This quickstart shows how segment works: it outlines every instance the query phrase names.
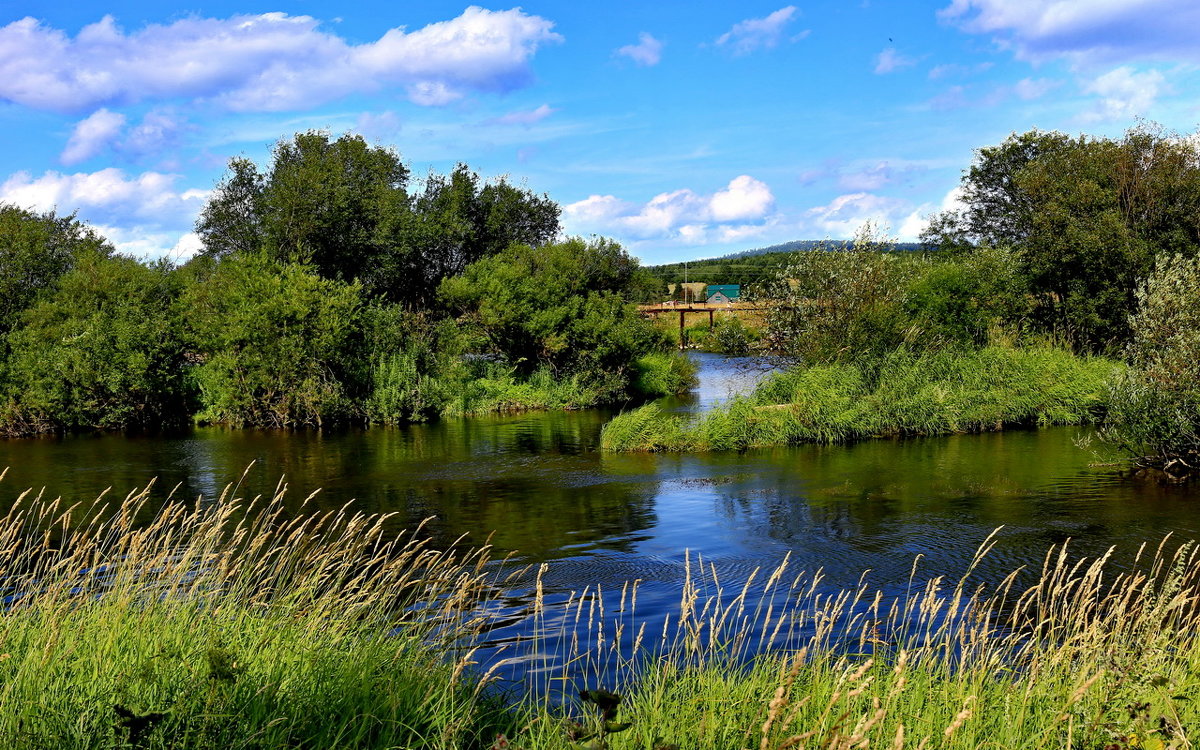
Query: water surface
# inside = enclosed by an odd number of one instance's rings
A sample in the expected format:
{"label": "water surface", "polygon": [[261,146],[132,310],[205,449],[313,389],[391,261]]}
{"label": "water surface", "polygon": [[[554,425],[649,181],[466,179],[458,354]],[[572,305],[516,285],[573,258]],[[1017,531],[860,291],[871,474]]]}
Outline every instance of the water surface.
{"label": "water surface", "polygon": [[[903,586],[920,554],[922,570],[955,576],[962,572],[981,541],[999,526],[998,543],[980,573],[994,579],[1020,565],[1039,566],[1048,546],[1071,538],[1078,553],[1095,554],[1115,544],[1120,565],[1144,542],[1158,543],[1169,531],[1182,539],[1200,536],[1199,491],[1126,480],[1109,466],[1097,466],[1086,429],[1060,428],[922,439],[870,441],[848,446],[813,446],[695,455],[608,455],[597,452],[600,429],[614,412],[594,410],[455,420],[396,428],[331,431],[273,432],[204,428],[169,437],[84,436],[0,442],[0,467],[11,467],[0,485],[0,503],[9,503],[27,487],[69,500],[88,500],[107,488],[121,495],[156,478],[155,496],[212,497],[234,482],[239,496],[272,493],[282,477],[294,507],[318,487],[312,506],[331,509],[352,501],[363,510],[395,512],[397,527],[435,516],[429,527],[437,543],[492,541],[499,552],[514,552],[530,562],[548,562],[548,590],[561,593],[599,584],[612,589],[633,578],[644,581],[639,612],[660,617],[677,603],[685,554],[702,555],[734,580],[759,566],[772,566],[789,553],[798,568],[823,568],[830,586],[852,585],[867,568],[873,583],[888,590]],[[672,402],[671,409],[705,409],[761,378],[769,363],[698,354],[702,382],[693,397]]]}

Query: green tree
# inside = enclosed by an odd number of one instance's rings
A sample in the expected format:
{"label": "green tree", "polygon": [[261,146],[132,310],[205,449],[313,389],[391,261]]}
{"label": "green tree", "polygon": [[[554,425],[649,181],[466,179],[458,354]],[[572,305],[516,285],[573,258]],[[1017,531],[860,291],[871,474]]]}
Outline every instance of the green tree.
{"label": "green tree", "polygon": [[1079,348],[1098,350],[1117,348],[1129,340],[1128,316],[1133,312],[1136,281],[1148,273],[1157,254],[1167,252],[1193,256],[1200,248],[1200,150],[1195,141],[1149,127],[1139,127],[1117,140],[1034,131],[1012,136],[999,146],[981,149],[962,181],[963,211],[935,216],[924,239],[945,249],[961,250],[970,245],[1006,246],[1016,250],[1039,305],[1035,313],[1042,326],[1065,335]]}
{"label": "green tree", "polygon": [[666,348],[666,335],[641,318],[626,297],[638,265],[614,241],[574,239],[537,248],[519,244],[468,266],[461,275],[444,280],[439,290],[443,302],[477,326],[492,347],[525,374],[546,366],[558,376],[580,376],[589,384],[615,394],[625,389],[636,375],[635,361],[642,355]]}
{"label": "green tree", "polygon": [[185,422],[189,414],[190,394],[178,322],[172,313],[179,282],[165,265],[147,266],[129,258],[88,251],[75,258],[75,267],[60,278],[53,289],[20,315],[18,325],[8,336],[11,352],[7,374],[5,405],[0,413],[0,431],[22,434],[68,429],[106,429],[155,428]]}
{"label": "green tree", "polygon": [[232,159],[227,173],[201,214],[196,227],[208,254],[219,257],[262,250],[279,263],[309,263],[325,278],[351,280],[366,277],[391,247],[393,235],[407,214],[409,197],[406,191],[408,171],[394,150],[370,146],[361,136],[345,135],[331,141],[328,133],[307,132],[279,142],[274,149],[270,168],[264,174],[247,158]]}
{"label": "green tree", "polygon": [[468,264],[518,243],[537,246],[553,240],[559,230],[559,208],[551,199],[511,185],[505,180],[485,181],[461,163],[450,175],[429,174],[420,190],[408,193],[410,173],[393,149],[369,145],[361,136],[344,135],[334,140],[325,132],[307,132],[278,142],[265,172],[245,158],[233,159],[196,225],[208,256],[217,257],[262,252],[279,263],[309,263],[323,278],[362,282],[367,294],[420,307],[431,305],[438,282],[463,270]]}
{"label": "green tree", "polygon": [[354,403],[362,388],[360,342],[361,284],[322,278],[309,267],[294,263],[281,264],[259,255],[229,257],[218,264],[210,275],[186,289],[179,304],[188,326],[188,342],[199,363],[194,370],[203,408],[201,420],[240,426],[287,427],[317,425],[354,415]]}
{"label": "green tree", "polygon": [[36,213],[10,205],[0,205],[0,336],[13,328],[20,312],[32,304],[39,295],[51,289],[60,277],[74,267],[79,257],[84,254],[110,255],[112,250],[105,240],[88,227],[75,219],[74,215],[59,217],[52,212]]}

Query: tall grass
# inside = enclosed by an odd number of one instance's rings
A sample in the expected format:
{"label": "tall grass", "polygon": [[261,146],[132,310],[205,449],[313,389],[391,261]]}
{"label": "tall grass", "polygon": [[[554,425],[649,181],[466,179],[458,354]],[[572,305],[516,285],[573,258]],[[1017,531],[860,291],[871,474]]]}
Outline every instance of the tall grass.
{"label": "tall grass", "polygon": [[994,430],[1019,425],[1079,424],[1091,421],[1104,406],[1107,378],[1121,366],[1103,358],[1079,358],[1061,349],[1013,349],[994,346],[972,351],[948,350],[917,353],[902,349],[875,361],[794,368],[766,380],[751,395],[699,416],[666,415],[654,404],[618,416],[605,427],[600,445],[606,451],[667,450],[727,450],[761,446],[811,442],[834,443],[881,436],[928,435]]}
{"label": "tall grass", "polygon": [[[1200,718],[1200,595],[1200,557],[1191,543],[1172,550],[1164,543],[1125,573],[1113,568],[1108,554],[1094,560],[1073,559],[1065,546],[1049,550],[1040,571],[1017,571],[988,586],[973,574],[994,541],[989,538],[962,578],[921,580],[914,574],[906,594],[888,595],[865,584],[831,592],[819,575],[793,571],[786,560],[773,571],[760,571],[740,585],[723,582],[716,569],[692,558],[674,618],[657,633],[638,626],[636,585],[623,590],[618,600],[591,588],[540,614],[548,639],[569,645],[550,674],[549,686],[604,686],[622,696],[609,745],[630,748],[930,748],[1192,748]],[[565,737],[596,732],[599,724],[580,703],[554,709],[554,695],[534,709],[542,718],[510,741],[518,747],[561,747]]]}
{"label": "tall grass", "polygon": [[461,677],[472,657],[451,650],[480,623],[467,616],[484,596],[486,551],[461,554],[432,550],[415,534],[396,536],[387,532],[387,518],[343,510],[286,518],[278,498],[264,502],[172,502],[152,513],[148,491],[108,504],[68,506],[24,496],[0,521],[0,567],[6,606],[0,625],[0,748],[341,748],[464,747],[490,744],[495,722],[505,716]]}
{"label": "tall grass", "polygon": [[[816,572],[794,571],[789,561],[732,583],[700,558],[688,556],[677,610],[652,629],[638,611],[638,582],[611,593],[591,585],[552,604],[540,571],[527,594],[526,651],[509,662],[531,667],[523,683],[502,702],[487,686],[497,674],[471,640],[507,611],[493,599],[509,585],[487,566],[487,550],[458,553],[431,549],[415,534],[391,534],[387,517],[340,511],[285,517],[278,497],[262,502],[169,503],[154,511],[147,491],[107,505],[69,506],[25,496],[0,521],[0,567],[6,604],[0,625],[0,747],[11,748],[591,748],[924,748],[1179,748],[1192,746],[1200,713],[1200,555],[1194,545],[1165,542],[1121,570],[1107,556],[1075,560],[1064,546],[1049,550],[1041,568],[984,580],[976,573],[995,540],[989,538],[958,579],[913,572],[906,586],[833,588]],[[586,694],[593,704],[608,702],[601,715],[575,698],[577,688],[612,690]]]}

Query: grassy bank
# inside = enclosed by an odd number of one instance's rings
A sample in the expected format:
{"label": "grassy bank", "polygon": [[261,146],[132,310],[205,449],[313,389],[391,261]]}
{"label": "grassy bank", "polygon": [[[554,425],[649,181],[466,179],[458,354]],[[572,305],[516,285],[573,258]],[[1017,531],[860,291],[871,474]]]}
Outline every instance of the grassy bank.
{"label": "grassy bank", "polygon": [[[1199,559],[1193,546],[1146,551],[1134,572],[1117,572],[1107,559],[1073,560],[1065,547],[1050,550],[1040,571],[1017,571],[992,586],[975,579],[973,571],[989,549],[990,539],[960,579],[936,577],[923,583],[915,562],[908,593],[892,597],[865,584],[834,593],[820,585],[820,577],[791,570],[786,562],[741,586],[722,583],[715,568],[694,564],[684,582],[680,608],[661,636],[637,629],[636,593],[622,599],[622,607],[605,624],[593,597],[585,595],[547,621],[584,623],[568,634],[600,643],[587,654],[568,654],[573,663],[603,664],[624,676],[617,720],[630,726],[611,738],[612,747],[645,748],[935,748],[1192,748],[1200,715],[1200,645],[1197,641]],[[556,747],[562,740],[562,724],[542,719],[513,742],[524,747]],[[587,728],[599,725],[586,704],[573,714]],[[775,646],[763,657],[747,659],[752,644],[763,641]],[[629,651],[632,640],[642,640],[642,652]]]}
{"label": "grassy bank", "polygon": [[[289,521],[274,502],[258,508],[226,500],[149,512],[145,494],[91,510],[25,500],[0,520],[0,560],[9,599],[0,624],[0,746],[7,748],[462,748],[589,749],[858,747],[1133,748],[1190,747],[1200,715],[1200,561],[1192,545],[1146,552],[1131,569],[1114,570],[1107,559],[1076,561],[1063,549],[1051,549],[1042,568],[983,583],[974,572],[992,540],[957,578],[932,577],[915,566],[905,594],[885,594],[864,583],[839,592],[785,562],[742,581],[724,582],[714,566],[692,559],[681,582],[680,605],[663,626],[648,629],[638,613],[636,582],[615,593],[589,587],[554,605],[535,580],[527,616],[529,642],[506,655],[527,666],[542,692],[488,687],[495,675],[472,666],[483,654],[466,648],[496,610],[493,597],[506,587],[485,569],[486,552],[458,555],[431,550],[414,535],[391,536],[384,517],[338,512]],[[613,690],[582,701],[579,688]]]}
{"label": "grassy bank", "polygon": [[228,501],[168,506],[146,527],[134,523],[146,515],[146,494],[91,509],[25,500],[0,521],[0,560],[8,606],[0,620],[0,746],[7,748],[359,748],[488,746],[504,713],[475,693],[472,684],[460,679],[469,657],[442,657],[448,645],[473,624],[462,616],[482,594],[481,554],[459,557],[429,549],[416,536],[388,537],[383,517],[331,512],[296,521],[282,517],[278,503],[256,509]]}
{"label": "grassy bank", "polygon": [[760,446],[813,442],[841,442],[880,436],[927,435],[985,431],[1021,425],[1076,424],[1090,422],[1104,405],[1106,379],[1121,365],[1103,358],[1080,358],[1062,350],[1046,348],[1014,349],[993,346],[971,351],[894,352],[875,362],[799,367],[772,377],[751,394],[698,417],[669,415],[653,404],[622,414],[606,425],[601,439],[604,451],[729,450]]}

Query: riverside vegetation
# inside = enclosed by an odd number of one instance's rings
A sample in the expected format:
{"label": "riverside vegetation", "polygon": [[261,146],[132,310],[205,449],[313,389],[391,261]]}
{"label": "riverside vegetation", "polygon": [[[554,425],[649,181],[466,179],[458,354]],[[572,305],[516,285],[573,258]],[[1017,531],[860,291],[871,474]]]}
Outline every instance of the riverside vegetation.
{"label": "riverside vegetation", "polygon": [[485,183],[463,164],[448,175],[430,174],[416,185],[394,150],[369,145],[359,137],[309,132],[279,142],[265,172],[246,159],[235,159],[196,223],[204,251],[182,266],[141,262],[119,255],[92,230],[73,218],[0,206],[0,436],[94,429],[156,429],[195,421],[240,426],[282,427],[317,426],[348,421],[385,424],[426,420],[437,416],[541,408],[577,408],[676,393],[690,386],[693,374],[663,333],[639,318],[633,305],[657,283],[613,242],[559,238],[559,207],[547,198],[500,180]]}
{"label": "riverside vegetation", "polygon": [[716,567],[694,559],[684,579],[679,609],[660,633],[638,625],[636,582],[614,597],[592,587],[551,604],[536,574],[528,611],[529,652],[506,655],[521,664],[550,655],[539,686],[497,684],[503,661],[480,670],[479,636],[498,618],[512,618],[495,600],[517,580],[488,563],[486,550],[460,553],[430,549],[417,534],[390,532],[386,517],[340,511],[289,519],[280,514],[281,498],[245,503],[227,494],[213,502],[169,503],[152,512],[147,490],[113,502],[71,507],[26,496],[0,520],[6,611],[0,622],[0,677],[7,709],[0,713],[0,743],[9,748],[530,748],[714,748],[990,747],[1191,748],[1200,704],[1200,558],[1192,544],[1145,551],[1129,570],[1114,571],[1107,557],[1075,561],[1064,547],[1049,550],[1040,571],[1016,571],[1000,580],[977,580],[974,571],[992,545],[988,539],[960,578],[929,577],[915,566],[905,594],[885,594],[863,581],[848,590],[828,591],[818,571],[794,571],[787,561],[737,582],[723,582]]}
{"label": "riverside vegetation", "polygon": [[673,450],[724,449],[797,442],[836,442],[874,436],[925,435],[1047,424],[1100,424],[1100,438],[1131,456],[1135,464],[1173,479],[1187,478],[1200,467],[1200,320],[1200,148],[1195,140],[1144,126],[1117,140],[1031,131],[981,151],[962,179],[963,209],[934,215],[924,236],[925,252],[900,251],[875,228],[866,226],[854,241],[810,249],[776,264],[775,274],[758,283],[758,301],[767,307],[765,345],[794,359],[794,368],[762,384],[755,393],[704,415],[680,418],[649,405],[617,417],[606,428],[602,442],[608,450]]}

